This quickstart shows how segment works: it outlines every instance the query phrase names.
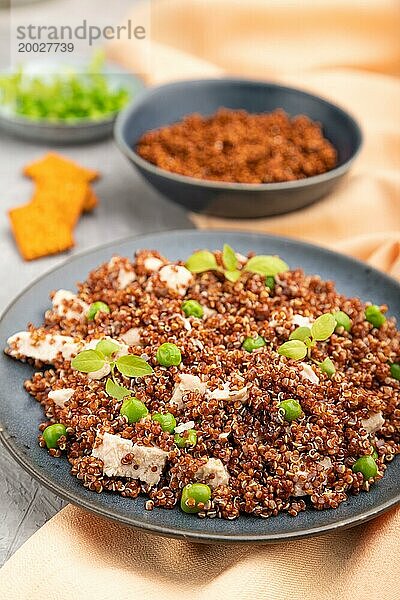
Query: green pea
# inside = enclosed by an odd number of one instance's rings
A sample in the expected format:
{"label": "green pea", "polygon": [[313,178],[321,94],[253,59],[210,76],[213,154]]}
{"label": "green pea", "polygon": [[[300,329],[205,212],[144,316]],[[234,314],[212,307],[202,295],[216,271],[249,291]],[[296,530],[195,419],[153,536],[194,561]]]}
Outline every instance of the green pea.
{"label": "green pea", "polygon": [[361,472],[366,480],[376,476],[378,472],[377,466],[373,456],[369,455],[364,456],[359,458],[354,464],[352,468],[353,472],[358,473],[356,472]]}
{"label": "green pea", "polygon": [[173,366],[178,366],[181,362],[182,359],[180,350],[175,344],[171,343],[163,343],[158,349],[156,354],[156,358],[159,364],[166,367]]}
{"label": "green pea", "polygon": [[173,433],[174,430],[176,426],[176,420],[174,416],[170,413],[163,414],[159,413],[156,413],[152,415],[152,419],[160,424],[163,431],[171,433]]}
{"label": "green pea", "polygon": [[129,423],[135,423],[137,422],[148,414],[148,410],[144,403],[135,397],[129,397],[123,401],[120,411],[120,414],[127,417]]}
{"label": "green pea", "polygon": [[273,276],[266,276],[265,285],[268,289],[269,288],[271,292],[273,292],[275,287],[275,277]]}
{"label": "green pea", "polygon": [[182,491],[181,502],[181,508],[184,512],[189,513],[196,513],[203,509],[205,504],[210,500],[211,496],[211,490],[209,486],[204,484],[198,483],[189,484],[184,487]]}
{"label": "green pea", "polygon": [[336,333],[341,327],[342,329],[342,326],[345,331],[350,332],[352,324],[352,322],[350,318],[345,312],[341,311],[338,311],[334,313],[333,314],[337,324],[335,329]]}
{"label": "green pea", "polygon": [[252,337],[246,337],[242,345],[242,348],[248,352],[252,352],[254,350],[262,347],[266,345],[265,339],[260,336],[258,336],[254,338]]}
{"label": "green pea", "polygon": [[375,449],[375,446],[371,455],[375,461],[376,460],[380,457],[379,456],[376,447]]}
{"label": "green pea", "polygon": [[93,320],[98,312],[110,313],[110,309],[108,305],[105,303],[101,301],[97,301],[93,303],[92,303],[89,308],[86,315],[89,321]]}
{"label": "green pea", "polygon": [[196,445],[197,441],[197,434],[196,430],[192,429],[186,431],[186,436],[181,434],[175,434],[174,439],[175,444],[180,448],[190,447],[194,447]]}
{"label": "green pea", "polygon": [[386,318],[377,305],[366,306],[365,313],[365,317],[367,321],[371,323],[374,327],[378,328],[382,326],[385,322]]}
{"label": "green pea", "polygon": [[200,304],[200,303],[194,300],[188,300],[184,302],[183,302],[181,307],[183,311],[187,317],[193,316],[194,317],[200,318],[203,316],[204,312],[203,308]]}
{"label": "green pea", "polygon": [[390,369],[390,373],[393,378],[397,380],[400,380],[400,364],[398,363],[391,363]]}
{"label": "green pea", "polygon": [[292,399],[288,399],[281,402],[280,401],[279,408],[284,410],[284,417],[286,421],[292,421],[298,418],[302,415],[302,409],[300,403],[296,400]]}
{"label": "green pea", "polygon": [[48,449],[53,448],[55,449],[58,448],[58,441],[61,437],[66,435],[66,428],[63,424],[55,423],[45,428],[42,434],[45,442]]}

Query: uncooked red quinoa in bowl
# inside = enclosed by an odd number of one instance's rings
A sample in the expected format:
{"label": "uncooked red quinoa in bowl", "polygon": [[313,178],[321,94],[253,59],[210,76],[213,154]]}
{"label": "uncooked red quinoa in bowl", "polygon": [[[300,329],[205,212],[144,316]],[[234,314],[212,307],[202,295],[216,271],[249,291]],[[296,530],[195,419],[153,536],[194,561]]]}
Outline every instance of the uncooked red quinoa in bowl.
{"label": "uncooked red quinoa in bowl", "polygon": [[325,173],[337,166],[337,152],[330,142],[324,136],[320,124],[303,115],[291,117],[280,108],[270,113],[253,114],[243,110],[230,110],[222,108],[208,118],[195,113],[187,116],[180,122],[147,132],[138,141],[136,151],[144,159],[165,170],[182,175],[200,179],[236,183],[254,184],[284,182],[302,179]]}
{"label": "uncooked red quinoa in bowl", "polygon": [[31,362],[38,370],[24,387],[43,407],[46,419],[40,426],[39,444],[56,458],[66,454],[73,475],[94,492],[115,492],[130,498],[145,495],[144,508],[180,506],[183,511],[203,517],[233,519],[244,513],[266,518],[284,511],[293,516],[307,509],[337,508],[341,502],[380,481],[400,447],[400,335],[394,318],[385,316],[387,307],[363,303],[359,298],[346,298],[335,290],[334,283],[289,267],[277,256],[241,256],[226,244],[222,252],[197,251],[184,262],[170,262],[156,251],[139,251],[133,261],[117,256],[91,272],[75,293],[63,289],[52,293],[52,306],[45,314],[43,326],[16,333],[8,339],[6,352],[15,358]]}

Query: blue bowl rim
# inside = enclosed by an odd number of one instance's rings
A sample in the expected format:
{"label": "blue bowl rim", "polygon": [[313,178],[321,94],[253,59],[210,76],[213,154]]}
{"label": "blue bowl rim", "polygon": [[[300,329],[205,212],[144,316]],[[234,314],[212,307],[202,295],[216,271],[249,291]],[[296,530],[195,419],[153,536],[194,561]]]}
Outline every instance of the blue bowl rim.
{"label": "blue bowl rim", "polygon": [[[346,173],[360,152],[363,144],[363,136],[361,128],[356,119],[347,111],[338,105],[327,100],[322,97],[295,87],[281,85],[273,82],[252,79],[223,77],[223,78],[181,80],[148,88],[139,93],[134,100],[118,114],[114,127],[114,137],[117,145],[123,154],[129,158],[137,167],[154,175],[176,182],[200,188],[207,188],[217,190],[260,191],[282,191],[309,187],[338,178]],[[140,157],[138,153],[125,141],[124,129],[128,119],[150,99],[167,89],[178,88],[187,85],[191,86],[209,84],[225,84],[232,85],[248,84],[254,87],[273,88],[282,90],[315,100],[338,112],[348,120],[353,129],[355,136],[355,148],[351,156],[344,163],[325,173],[303,179],[293,181],[259,184],[235,183],[201,179],[177,174],[158,167]]]}

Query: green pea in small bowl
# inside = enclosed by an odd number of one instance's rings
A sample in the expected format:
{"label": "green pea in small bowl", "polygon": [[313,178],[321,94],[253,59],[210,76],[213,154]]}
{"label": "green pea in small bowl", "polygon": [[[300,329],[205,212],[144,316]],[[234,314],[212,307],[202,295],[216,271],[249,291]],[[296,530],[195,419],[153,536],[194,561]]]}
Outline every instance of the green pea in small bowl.
{"label": "green pea in small bowl", "polygon": [[[144,86],[143,80],[111,63],[98,64],[93,70],[93,61],[71,57],[66,60],[39,60],[25,62],[20,71],[8,69],[0,72],[0,129],[11,135],[30,141],[56,145],[89,143],[111,136],[115,120],[120,110],[135,97]],[[61,80],[65,81],[68,90],[62,89]],[[45,116],[47,109],[52,113],[50,117]],[[74,91],[70,93],[71,86],[75,86]]]}

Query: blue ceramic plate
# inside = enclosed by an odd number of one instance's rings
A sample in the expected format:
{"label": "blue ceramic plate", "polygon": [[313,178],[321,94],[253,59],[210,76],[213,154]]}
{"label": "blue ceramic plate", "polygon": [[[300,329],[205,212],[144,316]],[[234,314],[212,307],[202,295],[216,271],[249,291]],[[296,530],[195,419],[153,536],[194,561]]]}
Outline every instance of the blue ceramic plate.
{"label": "blue ceramic plate", "polygon": [[[71,476],[69,463],[64,459],[53,459],[37,443],[38,425],[43,420],[42,408],[23,390],[23,381],[32,375],[32,367],[2,355],[0,359],[0,437],[7,448],[24,469],[59,496],[94,513],[156,534],[183,538],[203,542],[271,542],[314,535],[364,522],[383,512],[400,501],[400,459],[396,459],[390,464],[384,478],[367,493],[351,497],[336,510],[317,511],[310,509],[294,518],[284,514],[265,520],[244,516],[235,521],[204,519],[182,513],[179,509],[144,511],[144,497],[134,500],[107,493],[98,495],[85,489],[77,479]],[[306,272],[319,274],[326,279],[335,279],[339,292],[378,303],[389,303],[390,313],[400,319],[400,285],[392,279],[362,263],[318,247],[283,238],[243,233],[184,231],[176,231],[146,235],[113,243],[74,257],[30,285],[7,309],[0,322],[0,345],[4,347],[7,337],[18,330],[24,329],[28,321],[39,324],[49,304],[49,291],[59,288],[74,289],[75,282],[85,279],[89,271],[116,253],[130,257],[137,248],[157,249],[173,260],[187,256],[198,248],[220,248],[224,240],[242,253],[249,252],[279,254],[293,267],[302,267]]]}

